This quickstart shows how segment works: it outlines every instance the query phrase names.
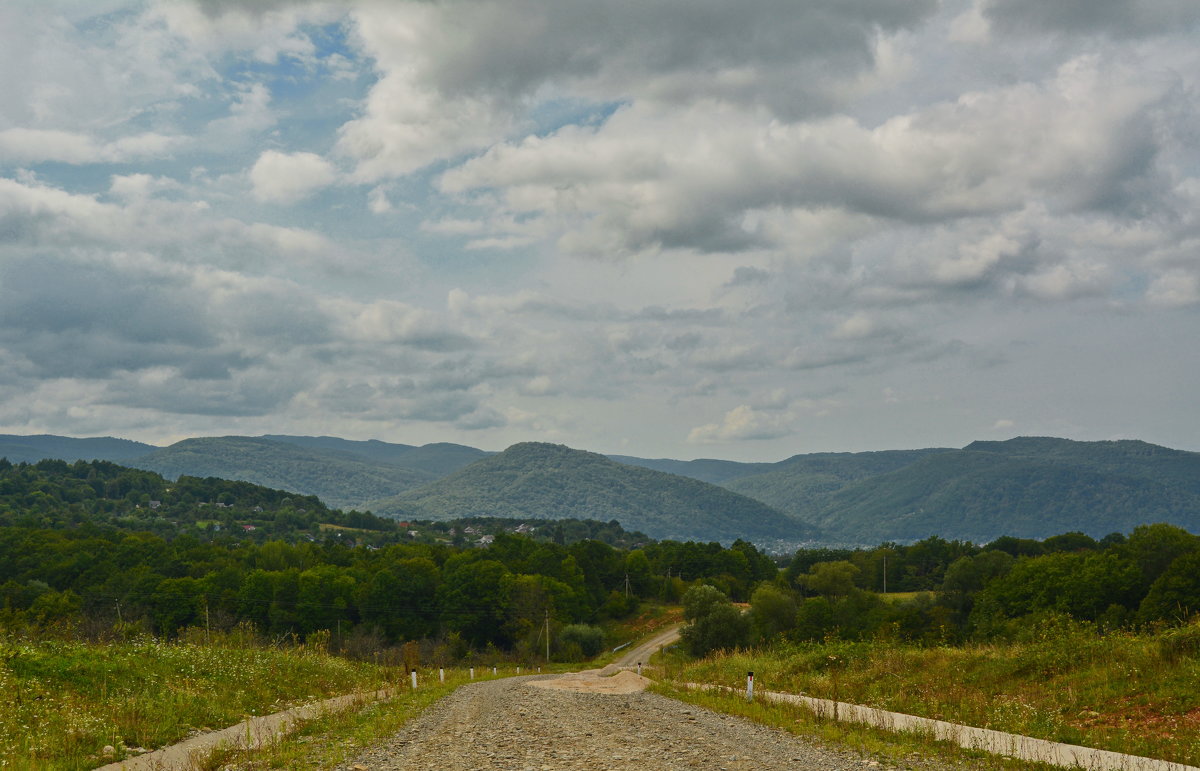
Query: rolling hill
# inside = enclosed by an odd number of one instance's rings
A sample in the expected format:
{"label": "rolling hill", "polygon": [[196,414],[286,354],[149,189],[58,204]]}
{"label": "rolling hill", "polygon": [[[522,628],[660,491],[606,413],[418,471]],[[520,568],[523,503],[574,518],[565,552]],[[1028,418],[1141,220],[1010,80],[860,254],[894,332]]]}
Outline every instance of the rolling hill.
{"label": "rolling hill", "polygon": [[1200,454],[1165,448],[1137,441],[1087,442],[1035,437],[998,442],[976,442],[961,450],[930,454],[901,468],[847,485],[802,510],[791,509],[801,518],[842,539],[860,543],[876,543],[888,540],[909,541],[934,535],[984,543],[1002,535],[1036,538],[1077,530],[1099,538],[1111,532],[1128,532],[1138,525],[1166,521],[1193,531],[1200,530]]}
{"label": "rolling hill", "polygon": [[763,472],[731,478],[720,483],[723,487],[764,502],[790,515],[802,517],[815,506],[823,504],[829,496],[853,483],[905,467],[924,457],[949,451],[941,448],[849,453],[823,453],[798,455],[772,465]]}
{"label": "rolling hill", "polygon": [[544,443],[522,443],[475,463],[437,481],[395,497],[370,504],[373,511],[403,518],[440,520],[472,516],[570,518],[619,521],[625,529],[636,529],[656,538],[715,540],[731,541],[738,538],[800,542],[817,536],[817,529],[794,520],[760,502],[698,480],[616,462],[602,455]]}
{"label": "rolling hill", "polygon": [[263,438],[239,437],[207,437],[188,439],[128,461],[127,465],[156,472],[172,479],[182,475],[240,480],[268,487],[284,489],[307,495],[315,495],[334,508],[362,508],[366,500],[389,496],[436,479],[436,475],[426,471],[393,465],[368,462],[351,453],[332,450],[318,450]]}
{"label": "rolling hill", "polygon": [[0,435],[0,458],[6,458],[13,463],[31,463],[46,459],[58,459],[73,462],[77,460],[105,460],[117,462],[140,456],[158,448],[151,445],[125,439],[109,437],[76,438],[52,435]]}
{"label": "rolling hill", "polygon": [[687,461],[670,459],[650,459],[621,455],[608,455],[609,458],[623,464],[637,466],[696,479],[713,484],[723,485],[728,481],[771,471],[779,464],[773,463],[748,463],[716,459],[699,459]]}
{"label": "rolling hill", "polygon": [[435,443],[419,446],[390,443],[377,440],[356,441],[324,436],[319,437],[278,435],[266,435],[261,438],[321,451],[331,451],[355,456],[366,462],[399,466],[429,473],[437,477],[445,476],[491,453],[476,448],[452,443]]}

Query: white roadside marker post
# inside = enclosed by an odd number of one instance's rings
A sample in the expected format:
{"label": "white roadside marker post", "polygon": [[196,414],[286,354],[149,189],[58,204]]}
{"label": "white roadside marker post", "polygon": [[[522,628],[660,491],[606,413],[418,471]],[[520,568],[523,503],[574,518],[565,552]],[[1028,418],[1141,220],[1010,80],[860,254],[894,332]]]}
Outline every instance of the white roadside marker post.
{"label": "white roadside marker post", "polygon": [[637,662],[637,674],[640,676],[642,673],[642,664],[639,660],[639,662]]}
{"label": "white roadside marker post", "polygon": [[747,677],[746,699],[751,702],[753,701],[754,687],[754,678],[753,671],[749,671]]}
{"label": "white roadside marker post", "polygon": [[495,666],[492,667],[493,671],[493,676],[496,676],[497,674],[497,667]]}
{"label": "white roadside marker post", "polygon": [[417,689],[417,671],[414,667],[411,671],[411,681],[412,689],[415,690]]}
{"label": "white roadside marker post", "polygon": [[475,669],[473,666],[469,668],[469,676],[473,681],[475,674]]}
{"label": "white roadside marker post", "polygon": [[439,679],[441,683],[445,683],[445,677],[444,668],[440,666],[439,671]]}

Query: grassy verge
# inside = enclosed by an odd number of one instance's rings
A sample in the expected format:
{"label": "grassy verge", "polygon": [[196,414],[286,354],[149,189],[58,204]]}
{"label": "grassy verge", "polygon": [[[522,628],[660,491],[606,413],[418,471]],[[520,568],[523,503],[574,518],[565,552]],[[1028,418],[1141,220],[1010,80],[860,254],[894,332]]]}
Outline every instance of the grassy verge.
{"label": "grassy verge", "polygon": [[757,688],[810,695],[1030,736],[1195,765],[1200,764],[1200,652],[1191,644],[1188,629],[1155,635],[1097,634],[1089,628],[1067,624],[1043,628],[1036,639],[1025,642],[933,648],[892,642],[785,644],[765,651],[728,653],[695,662],[667,661],[667,671],[671,680],[744,686],[746,672],[753,670]]}
{"label": "grassy verge", "polygon": [[820,746],[856,752],[863,757],[901,768],[908,767],[919,760],[934,759],[950,766],[977,769],[1003,769],[1009,771],[1047,771],[1052,767],[960,748],[952,743],[937,741],[917,734],[891,732],[851,723],[843,723],[818,717],[810,710],[798,705],[746,701],[740,693],[687,690],[668,684],[656,684],[649,690],[669,697],[715,711],[739,716],[792,733]]}
{"label": "grassy verge", "polygon": [[252,645],[235,638],[217,638],[210,644],[167,643],[149,638],[103,643],[45,640],[34,641],[0,638],[0,764],[3,768],[74,771],[99,766],[105,745],[115,747],[117,759],[133,748],[155,748],[179,741],[194,732],[231,726],[249,715],[269,714],[297,704],[344,693],[381,687],[402,679],[398,669],[353,662],[302,646],[283,650]]}
{"label": "grassy verge", "polygon": [[210,771],[231,766],[243,771],[265,771],[269,769],[288,769],[292,771],[315,771],[329,768],[353,758],[363,750],[401,729],[406,722],[434,703],[469,681],[467,671],[447,671],[446,683],[434,682],[415,691],[407,690],[389,700],[365,703],[357,707],[327,714],[301,723],[288,735],[268,746],[252,750],[216,749],[197,765],[196,771]]}

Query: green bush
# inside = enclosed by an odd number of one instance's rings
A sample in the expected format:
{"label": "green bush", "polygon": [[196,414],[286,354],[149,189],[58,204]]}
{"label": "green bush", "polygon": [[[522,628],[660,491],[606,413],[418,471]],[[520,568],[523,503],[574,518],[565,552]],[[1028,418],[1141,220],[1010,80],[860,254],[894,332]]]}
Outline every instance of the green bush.
{"label": "green bush", "polygon": [[598,627],[585,624],[573,624],[563,627],[559,634],[558,641],[562,652],[573,653],[577,649],[583,657],[592,658],[604,649],[604,631]]}
{"label": "green bush", "polygon": [[681,630],[681,638],[689,653],[695,656],[704,656],[714,651],[735,649],[746,646],[749,642],[751,627],[750,618],[733,605],[725,595],[711,586],[701,585],[688,590],[683,599],[685,618],[691,622]]}
{"label": "green bush", "polygon": [[1163,659],[1174,664],[1185,658],[1191,658],[1200,657],[1200,620],[1195,620],[1186,626],[1168,630],[1159,637],[1159,652]]}

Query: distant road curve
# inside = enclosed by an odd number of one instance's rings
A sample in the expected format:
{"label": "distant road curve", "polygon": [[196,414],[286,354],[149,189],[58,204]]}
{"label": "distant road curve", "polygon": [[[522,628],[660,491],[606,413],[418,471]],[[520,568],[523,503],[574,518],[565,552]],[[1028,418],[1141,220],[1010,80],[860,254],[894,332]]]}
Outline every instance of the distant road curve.
{"label": "distant road curve", "polygon": [[672,644],[680,639],[680,630],[684,624],[675,624],[664,629],[654,636],[630,650],[605,668],[605,670],[631,668],[635,668],[640,661],[645,666],[653,654],[658,652],[660,648]]}

